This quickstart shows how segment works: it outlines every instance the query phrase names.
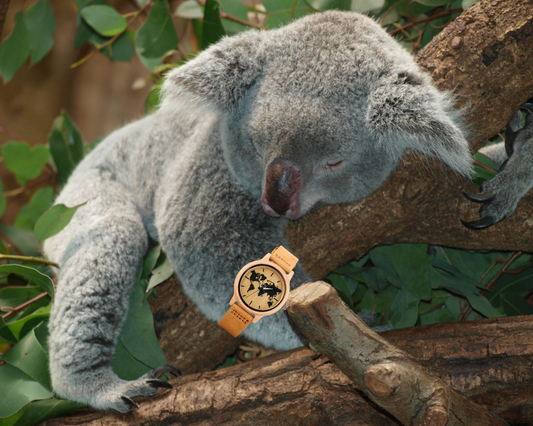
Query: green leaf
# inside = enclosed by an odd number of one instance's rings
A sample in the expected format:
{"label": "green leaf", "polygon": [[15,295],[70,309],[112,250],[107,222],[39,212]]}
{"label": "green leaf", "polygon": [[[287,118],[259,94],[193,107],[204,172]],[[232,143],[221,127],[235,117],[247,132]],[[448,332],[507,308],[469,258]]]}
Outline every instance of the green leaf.
{"label": "green leaf", "polygon": [[5,39],[0,47],[0,74],[6,83],[10,81],[18,69],[24,64],[30,53],[30,49],[28,43],[28,32],[24,20],[24,16],[22,12],[18,12],[15,16],[15,24],[11,35],[6,39]]}
{"label": "green leaf", "polygon": [[27,256],[40,256],[39,244],[38,243],[33,232],[17,228],[13,226],[6,225],[0,224],[0,230],[12,241],[16,241],[16,246]]}
{"label": "green leaf", "polygon": [[186,0],[178,6],[177,11],[176,9],[175,15],[187,19],[201,19],[204,15],[203,11],[196,0]]}
{"label": "green leaf", "polygon": [[418,307],[420,300],[419,298],[411,293],[405,288],[398,290],[395,296],[390,309],[390,318],[389,322],[396,328],[412,327],[416,324],[418,317]]}
{"label": "green leaf", "polygon": [[146,292],[150,291],[154,287],[165,281],[169,278],[174,274],[174,269],[165,254],[165,259],[163,263],[155,268],[152,272],[152,276],[150,279]]}
{"label": "green leaf", "polygon": [[265,21],[264,25],[269,29],[277,28],[288,24],[290,21],[311,13],[313,9],[303,0],[297,0],[295,4],[293,0],[264,0],[263,4],[268,13],[268,17]]}
{"label": "green leaf", "polygon": [[134,49],[132,40],[134,36],[133,30],[127,30],[122,34],[112,43],[110,48],[108,47],[109,52],[108,56],[110,56],[112,60],[116,60],[125,62],[129,62],[133,56]]}
{"label": "green leaf", "polygon": [[372,311],[375,309],[376,305],[375,294],[373,289],[369,288],[365,293],[363,298],[358,308],[360,310],[368,310]]}
{"label": "green leaf", "polygon": [[52,187],[46,187],[38,190],[32,197],[29,203],[22,207],[15,221],[15,226],[23,230],[33,231],[35,224],[41,215],[50,208],[53,202],[54,195],[54,191]]}
{"label": "green leaf", "polygon": [[462,2],[462,6],[463,10],[465,10],[471,6],[478,1],[476,0],[463,0]]}
{"label": "green leaf", "polygon": [[42,289],[38,287],[6,287],[0,290],[0,306],[5,306],[14,307],[18,306],[35,297],[42,293]]}
{"label": "green leaf", "polygon": [[399,289],[393,286],[389,286],[388,288],[376,295],[375,302],[376,300],[376,311],[380,313],[384,313],[389,310]]}
{"label": "green leaf", "polygon": [[9,265],[0,265],[0,274],[14,273],[32,282],[48,293],[53,299],[54,296],[54,289],[53,282],[50,277],[40,272],[33,268],[22,265],[13,264]]}
{"label": "green leaf", "polygon": [[110,6],[109,1],[105,0],[91,0],[87,1],[82,1],[82,4],[78,6],[80,7],[76,16],[76,22],[78,26],[78,31],[75,38],[75,42],[74,47],[77,48],[81,47],[85,43],[90,42],[95,36],[101,39],[101,40],[105,40],[105,38],[99,34],[82,19],[81,11],[86,7],[92,5],[103,5]]}
{"label": "green leaf", "polygon": [[39,218],[35,226],[35,234],[37,241],[41,244],[46,239],[55,235],[65,228],[68,224],[79,207],[85,205],[86,203],[71,207],[67,207],[62,204],[55,205]]}
{"label": "green leaf", "polygon": [[138,31],[136,39],[136,45],[139,52],[146,58],[160,58],[168,52],[176,47],[179,41],[168,4],[165,0],[157,0],[153,5],[149,15],[144,24]]}
{"label": "green leaf", "polygon": [[369,12],[369,11],[383,8],[384,4],[385,4],[385,0],[352,0],[351,10],[356,12],[363,13]]}
{"label": "green leaf", "polygon": [[202,31],[202,50],[205,50],[208,46],[217,42],[224,36],[227,34],[222,24],[220,16],[220,3],[216,0],[206,0]]}
{"label": "green leaf", "polygon": [[54,33],[56,26],[53,10],[52,6],[48,0],[40,0],[28,9],[24,17],[24,19],[28,34],[28,44],[31,55],[31,66],[37,63],[50,51],[54,43]]}
{"label": "green leaf", "polygon": [[46,324],[44,323],[28,333],[3,356],[3,360],[12,366],[17,368],[32,378],[48,390],[52,391],[51,381],[48,366],[49,360],[48,355],[36,336],[36,330],[40,329],[47,330]]}
{"label": "green leaf", "polygon": [[8,324],[10,330],[16,339],[18,341],[40,324],[43,321],[49,319],[51,308],[51,304],[46,307],[40,308],[32,314],[18,320],[12,322]]}
{"label": "green leaf", "polygon": [[51,154],[58,173],[58,179],[60,184],[64,184],[78,163],[83,159],[85,152],[85,145],[79,131],[67,113],[63,110],[58,118],[54,121],[51,132],[48,139]]}
{"label": "green leaf", "polygon": [[[472,180],[474,184],[480,185],[484,182],[490,180],[496,176],[498,173],[481,167],[477,165],[474,165],[474,170],[475,176]],[[494,170],[498,171],[501,167],[495,163],[487,157],[479,152],[474,154],[475,160],[489,167]]]}
{"label": "green leaf", "polygon": [[29,407],[30,404],[27,404],[14,414],[6,418],[0,418],[0,426],[11,426],[16,425],[19,419],[21,419]]}
{"label": "green leaf", "polygon": [[84,408],[87,406],[71,401],[62,400],[55,398],[48,399],[31,402],[29,406],[20,419],[14,426],[24,426],[41,424],[41,423],[50,418],[59,416],[78,409]]}
{"label": "green leaf", "polygon": [[7,325],[2,317],[0,317],[0,337],[6,341],[10,343],[16,343],[17,339],[11,331],[8,325]]}
{"label": "green leaf", "polygon": [[[246,8],[240,0],[219,0],[221,6],[221,10],[226,13],[235,17],[239,18],[244,21],[248,21],[248,13]],[[222,19],[221,21],[225,31],[229,34],[233,34],[244,31],[251,29],[247,26],[227,19]]]}
{"label": "green leaf", "polygon": [[[148,302],[141,305],[144,295],[143,289],[139,284],[135,284],[131,293],[128,315],[123,327],[117,348],[117,352],[112,364],[114,371],[122,378],[128,380],[133,380],[152,369],[162,365],[166,365],[166,360],[157,340],[154,329],[152,314]],[[124,348],[119,348],[121,344]]]}
{"label": "green leaf", "polygon": [[346,11],[351,10],[352,4],[352,0],[308,0],[308,3],[314,8],[320,11],[333,10],[342,10]]}
{"label": "green leaf", "polygon": [[433,267],[430,271],[431,280],[434,284],[451,292],[466,297],[466,298],[474,310],[488,318],[498,317],[502,316],[500,312],[494,308],[484,296],[479,295],[479,289],[476,288],[470,280],[461,280],[449,275],[443,270]]}
{"label": "green leaf", "polygon": [[158,260],[161,254],[161,246],[159,244],[146,254],[143,261],[143,268],[141,278],[145,278],[152,273],[152,271]]}
{"label": "green leaf", "polygon": [[343,276],[335,274],[330,274],[327,279],[330,280],[333,286],[337,291],[342,300],[349,306],[351,307],[353,306],[352,295],[357,288],[357,284],[352,291],[347,284]]}
{"label": "green leaf", "polygon": [[505,274],[500,277],[492,287],[492,288],[498,291],[489,299],[496,308],[502,308],[507,316],[516,315],[533,315],[533,306],[526,299],[533,289],[533,270],[531,268],[517,274]]}
{"label": "green leaf", "polygon": [[38,145],[32,148],[25,142],[11,142],[1,147],[2,155],[7,168],[15,174],[22,186],[29,180],[37,178],[41,173],[45,165],[49,159],[49,151],[47,147],[43,145]]}
{"label": "green leaf", "polygon": [[9,364],[0,365],[0,383],[3,383],[0,387],[0,418],[8,417],[16,413],[23,407],[31,401],[45,399],[53,397],[53,393],[46,389],[40,384],[18,369]]}
{"label": "green leaf", "polygon": [[392,284],[399,288],[403,287],[404,284],[397,272],[394,266],[392,258],[393,258],[392,246],[380,246],[376,247],[370,251],[370,258],[373,264],[377,266],[382,269],[387,280]]}
{"label": "green leaf", "polygon": [[423,325],[433,324],[447,322],[454,322],[456,318],[448,309],[447,307],[443,305],[439,308],[433,311],[428,312],[424,314],[420,315],[420,324]]}
{"label": "green leaf", "polygon": [[108,37],[116,35],[123,32],[126,28],[127,20],[112,7],[105,5],[93,5],[85,7],[81,11],[81,17],[96,31],[100,34]]}
{"label": "green leaf", "polygon": [[392,262],[399,276],[407,289],[411,293],[420,299],[427,300],[431,300],[431,282],[429,278],[430,259],[427,253],[427,244],[396,244],[391,247]]}

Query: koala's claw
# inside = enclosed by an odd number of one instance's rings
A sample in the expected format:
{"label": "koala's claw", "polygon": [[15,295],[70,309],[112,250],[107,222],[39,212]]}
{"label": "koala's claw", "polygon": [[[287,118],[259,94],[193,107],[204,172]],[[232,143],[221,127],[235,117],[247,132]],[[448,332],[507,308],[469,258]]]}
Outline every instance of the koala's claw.
{"label": "koala's claw", "polygon": [[169,383],[161,380],[155,379],[154,379],[146,381],[153,387],[156,388],[164,388],[171,389],[174,387]]}
{"label": "koala's claw", "polygon": [[134,408],[138,409],[139,407],[139,406],[135,401],[130,398],[126,396],[122,396],[120,397],[123,402],[132,409]]}
{"label": "koala's claw", "polygon": [[476,230],[484,229],[491,226],[496,222],[494,218],[486,216],[487,217],[482,217],[481,219],[476,221],[468,222],[461,220],[462,224],[467,227],[471,229]]}
{"label": "koala's claw", "polygon": [[463,192],[464,197],[468,200],[474,202],[483,203],[493,198],[493,194],[470,194],[466,192]]}
{"label": "koala's claw", "polygon": [[156,378],[160,376],[165,373],[169,373],[177,377],[182,375],[181,371],[173,366],[165,365],[166,366],[161,366],[155,369],[148,373],[149,377]]}

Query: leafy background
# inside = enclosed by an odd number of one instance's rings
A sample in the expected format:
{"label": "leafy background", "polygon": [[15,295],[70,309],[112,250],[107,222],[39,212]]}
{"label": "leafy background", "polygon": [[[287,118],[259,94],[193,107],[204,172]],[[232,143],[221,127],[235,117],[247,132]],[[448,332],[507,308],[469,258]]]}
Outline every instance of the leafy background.
{"label": "leafy background", "polygon": [[[20,187],[6,192],[0,187],[0,216],[19,194],[31,193],[30,201],[23,206],[13,223],[0,225],[0,406],[0,425],[32,425],[81,406],[53,396],[48,369],[47,326],[54,290],[53,263],[41,256],[42,241],[64,228],[79,206],[52,206],[53,200],[72,171],[98,140],[88,145],[67,112],[63,111],[52,124],[48,139],[35,147],[16,137],[1,147],[2,161],[15,178]],[[80,67],[96,55],[105,55],[112,61],[130,62],[135,55],[150,72],[153,86],[146,100],[146,114],[157,107],[162,79],[168,70],[178,66],[224,36],[250,30],[276,28],[304,15],[330,9],[353,10],[371,15],[408,50],[416,53],[452,20],[476,0],[252,0],[189,0],[174,2],[155,0],[140,2],[135,12],[123,13],[106,0],[74,0],[78,10],[76,17],[77,33],[71,49],[91,47],[88,53],[71,67]],[[450,321],[462,321],[512,315],[533,314],[531,255],[522,253],[474,252],[421,244],[397,244],[376,248],[360,259],[338,269],[327,278],[354,311],[369,310],[376,314],[376,326],[390,325],[396,328]],[[126,379],[136,378],[153,368],[166,363],[153,329],[152,316],[147,301],[157,286],[174,272],[159,246],[146,255],[134,287],[128,316],[120,338],[113,366],[117,374]],[[0,46],[0,74],[6,85],[27,61],[33,66],[43,59],[54,45],[56,23],[52,4],[47,0],[39,0],[16,15],[13,29]],[[493,177],[499,168],[480,154],[476,154],[476,184]],[[191,23],[192,31],[185,51],[180,41],[175,25]],[[492,140],[496,142],[506,137],[503,132]],[[0,125],[0,131],[15,136],[8,129]]]}

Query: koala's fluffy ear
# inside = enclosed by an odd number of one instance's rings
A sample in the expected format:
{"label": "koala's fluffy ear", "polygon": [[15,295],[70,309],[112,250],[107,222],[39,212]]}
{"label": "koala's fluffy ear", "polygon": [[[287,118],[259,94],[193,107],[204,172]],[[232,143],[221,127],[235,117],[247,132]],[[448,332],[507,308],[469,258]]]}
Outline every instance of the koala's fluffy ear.
{"label": "koala's fluffy ear", "polygon": [[264,32],[251,30],[238,36],[224,38],[219,42],[206,50],[186,64],[170,72],[167,76],[163,86],[163,97],[161,108],[185,108],[189,110],[197,108],[213,108],[220,111],[226,111],[234,108],[243,97],[247,91],[261,75],[264,61],[261,55],[261,42],[264,36]]}
{"label": "koala's fluffy ear", "polygon": [[368,107],[365,118],[372,135],[381,143],[390,149],[392,154],[398,158],[402,156],[405,150],[411,149],[423,154],[434,157],[444,162],[455,171],[466,176],[470,176],[472,172],[472,158],[469,146],[465,136],[466,132],[461,123],[460,111],[454,111],[451,96],[440,92],[430,84],[427,76],[420,73],[401,72],[383,80],[368,96]]}

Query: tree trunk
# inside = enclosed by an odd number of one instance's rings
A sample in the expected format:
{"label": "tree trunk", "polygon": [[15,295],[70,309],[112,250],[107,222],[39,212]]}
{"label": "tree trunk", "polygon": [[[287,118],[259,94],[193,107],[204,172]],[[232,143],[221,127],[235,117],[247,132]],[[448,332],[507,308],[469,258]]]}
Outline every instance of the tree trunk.
{"label": "tree trunk", "polygon": [[[364,397],[362,392],[351,380],[326,358],[305,348],[277,354],[221,370],[187,375],[171,380],[175,388],[152,399],[139,399],[140,409],[132,414],[124,415],[83,410],[45,422],[49,426],[90,424],[99,425],[157,425],[166,424],[196,426],[225,425],[229,426],[250,425],[313,425],[388,426],[401,424]],[[381,346],[394,344],[393,353],[404,351],[447,385],[464,394],[490,413],[498,414],[512,424],[521,425],[533,424],[533,368],[533,346],[530,339],[533,334],[533,317],[510,317],[463,323],[447,323],[390,331],[375,337],[375,333],[366,329],[364,336],[374,336]],[[369,346],[361,345],[351,350],[368,351]],[[474,422],[466,423],[471,426],[490,424]],[[204,342],[204,349],[208,349],[211,342]]]}

